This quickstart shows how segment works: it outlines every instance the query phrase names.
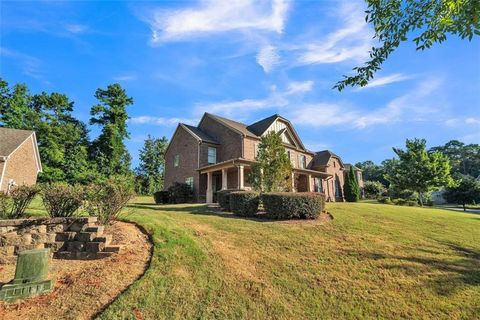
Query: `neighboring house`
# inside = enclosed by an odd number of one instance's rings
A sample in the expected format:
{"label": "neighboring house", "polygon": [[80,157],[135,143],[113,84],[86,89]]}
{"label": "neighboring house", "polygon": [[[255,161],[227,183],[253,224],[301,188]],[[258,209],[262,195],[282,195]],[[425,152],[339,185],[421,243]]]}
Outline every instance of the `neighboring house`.
{"label": "neighboring house", "polygon": [[22,130],[0,127],[0,191],[7,192],[15,185],[32,185],[36,183],[37,175],[42,169],[37,142],[35,132],[33,131]]}
{"label": "neighboring house", "polygon": [[180,123],[176,129],[166,151],[165,162],[165,189],[177,182],[187,183],[192,187],[194,194],[194,200],[202,202],[213,202],[217,191],[224,189],[240,189],[249,190],[250,186],[247,180],[251,165],[255,160],[261,137],[268,132],[273,131],[277,132],[281,137],[293,166],[293,190],[300,192],[325,192],[328,201],[344,201],[343,192],[345,166],[340,157],[329,151],[313,152],[306,149],[290,121],[276,114],[252,124],[248,125],[211,114],[205,113],[196,127]]}

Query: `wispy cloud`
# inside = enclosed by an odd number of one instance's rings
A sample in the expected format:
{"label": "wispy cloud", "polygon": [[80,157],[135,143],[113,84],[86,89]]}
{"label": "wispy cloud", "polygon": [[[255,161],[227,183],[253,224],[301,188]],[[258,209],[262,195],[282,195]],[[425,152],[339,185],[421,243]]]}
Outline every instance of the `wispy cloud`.
{"label": "wispy cloud", "polygon": [[282,91],[278,91],[276,86],[272,87],[269,96],[263,99],[246,99],[235,101],[230,101],[202,103],[196,104],[195,108],[196,114],[200,114],[207,110],[212,113],[227,116],[235,116],[236,119],[247,116],[253,112],[264,109],[272,109],[287,106],[290,102],[291,97],[294,96],[311,91],[313,88],[314,82],[309,80],[310,81],[298,82],[291,82],[287,84],[286,89]]}
{"label": "wispy cloud", "polygon": [[296,62],[298,65],[315,64],[325,64],[342,62],[348,60],[352,60],[356,62],[361,62],[368,57],[368,51],[371,47],[373,43],[373,32],[369,26],[365,21],[363,4],[351,1],[342,1],[338,10],[338,17],[343,23],[341,27],[321,38],[316,40],[308,39],[308,43],[299,45],[299,54]]}
{"label": "wispy cloud", "polygon": [[11,59],[17,63],[22,72],[22,73],[28,76],[41,81],[47,84],[51,83],[47,80],[46,80],[41,60],[33,56],[25,54],[21,52],[0,47],[0,56]]}
{"label": "wispy cloud", "polygon": [[367,86],[357,88],[356,91],[358,91],[375,87],[385,86],[386,85],[402,81],[408,80],[412,78],[412,76],[408,76],[401,73],[396,73],[394,74],[393,74],[381,77],[378,77],[373,80],[369,82]]}
{"label": "wispy cloud", "polygon": [[157,9],[153,10],[153,14],[149,14],[142,18],[148,22],[152,31],[152,36],[151,41],[154,43],[183,40],[205,35],[214,34],[230,31],[254,30],[279,33],[283,32],[285,21],[290,3],[286,0],[259,1],[249,0],[217,1],[215,0],[202,0],[198,6],[172,10]]}
{"label": "wispy cloud", "polygon": [[463,118],[453,117],[455,118],[450,118],[445,120],[444,123],[446,126],[451,127],[458,127],[468,125],[480,125],[480,118],[470,117]]}
{"label": "wispy cloud", "polygon": [[164,126],[175,126],[179,123],[182,122],[180,123],[194,124],[196,121],[196,119],[192,119],[172,117],[173,118],[159,117],[150,116],[142,115],[144,116],[139,116],[133,117],[129,119],[129,123],[136,124],[144,124]]}
{"label": "wispy cloud", "polygon": [[280,57],[275,47],[270,45],[267,45],[260,50],[256,57],[257,62],[263,69],[266,73],[268,73],[273,70],[274,67],[280,63]]}
{"label": "wispy cloud", "polygon": [[118,75],[113,77],[113,80],[122,82],[131,81],[137,80],[137,76],[133,74],[124,74],[122,75]]}
{"label": "wispy cloud", "polygon": [[480,125],[480,118],[476,118],[471,117],[467,118],[466,117],[465,122],[466,124],[479,125]]}
{"label": "wispy cloud", "polygon": [[85,25],[74,23],[70,24],[67,24],[65,25],[65,29],[70,33],[74,34],[78,34],[85,33],[87,30],[88,32],[88,27]]}

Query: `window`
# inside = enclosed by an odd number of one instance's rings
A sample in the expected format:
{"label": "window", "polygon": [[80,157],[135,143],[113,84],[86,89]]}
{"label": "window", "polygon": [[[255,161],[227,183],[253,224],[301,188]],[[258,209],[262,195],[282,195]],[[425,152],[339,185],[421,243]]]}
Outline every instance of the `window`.
{"label": "window", "polygon": [[293,167],[295,167],[294,160],[292,153],[290,150],[287,150],[287,154],[290,161]]}
{"label": "window", "polygon": [[212,147],[208,147],[208,162],[209,164],[213,164],[216,163],[216,148]]}
{"label": "window", "polygon": [[174,167],[178,167],[179,165],[179,156],[178,154],[174,156]]}
{"label": "window", "polygon": [[188,177],[185,179],[185,183],[189,186],[192,191],[193,189],[193,184],[194,182],[193,177]]}
{"label": "window", "polygon": [[306,167],[306,159],[305,155],[300,155],[299,158],[299,167],[305,169]]}
{"label": "window", "polygon": [[314,192],[323,192],[323,190],[322,181],[320,177],[315,177],[314,180]]}

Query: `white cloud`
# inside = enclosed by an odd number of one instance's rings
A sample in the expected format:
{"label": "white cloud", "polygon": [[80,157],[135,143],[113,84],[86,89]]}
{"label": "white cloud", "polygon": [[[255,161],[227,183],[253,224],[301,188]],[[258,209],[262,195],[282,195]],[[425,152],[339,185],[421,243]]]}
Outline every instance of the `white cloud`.
{"label": "white cloud", "polygon": [[23,73],[28,76],[41,81],[47,84],[51,83],[45,79],[43,68],[43,64],[41,60],[37,58],[17,51],[4,48],[0,47],[0,56],[2,57],[9,58],[16,62]]}
{"label": "white cloud", "polygon": [[86,32],[88,29],[88,27],[84,25],[78,24],[67,24],[66,26],[65,24],[65,29],[69,32],[74,34],[78,34]]}
{"label": "white cloud", "polygon": [[273,70],[274,67],[280,63],[280,57],[278,53],[276,48],[270,45],[266,45],[268,46],[263,47],[257,55],[256,58],[257,62],[263,69],[266,73],[268,73]]}
{"label": "white cloud", "polygon": [[467,118],[466,117],[465,122],[466,124],[479,125],[480,125],[480,118],[476,118],[471,117]]}
{"label": "white cloud", "polygon": [[277,86],[272,86],[269,96],[263,99],[245,99],[237,101],[229,101],[209,103],[198,103],[195,108],[197,114],[201,114],[205,111],[225,116],[233,116],[237,119],[240,117],[250,114],[251,112],[263,109],[270,109],[288,106],[292,96],[298,95],[312,90],[314,83],[313,81],[305,81],[303,82],[291,82],[287,84],[286,90],[282,91],[277,91]]}
{"label": "white cloud", "polygon": [[250,0],[234,0],[230,1],[208,0],[201,0],[197,7],[174,10],[154,10],[153,15],[146,19],[149,24],[152,31],[152,43],[160,42],[175,41],[206,35],[231,31],[256,30],[279,33],[283,32],[286,17],[288,10],[289,4],[287,0],[258,1]]}
{"label": "white cloud", "polygon": [[370,88],[382,86],[389,84],[406,80],[411,79],[412,77],[400,73],[397,73],[382,77],[378,77],[373,80],[369,82],[367,86],[357,88],[356,91],[357,91]]}
{"label": "white cloud", "polygon": [[118,81],[123,81],[121,82],[129,81],[133,81],[137,79],[137,76],[132,74],[126,74],[122,75],[118,75],[113,77],[113,80]]}
{"label": "white cloud", "polygon": [[169,118],[162,117],[144,116],[137,116],[129,119],[129,123],[138,124],[160,125],[163,126],[176,126],[179,122],[183,123],[192,124],[196,122],[196,119],[176,118],[177,117]]}
{"label": "white cloud", "polygon": [[336,63],[348,60],[352,60],[356,62],[363,62],[368,56],[368,50],[372,47],[373,41],[373,32],[369,26],[365,21],[364,12],[364,8],[359,2],[343,1],[340,6],[338,12],[338,16],[343,22],[343,26],[320,39],[312,41],[309,39],[307,44],[298,45],[298,48],[301,52],[298,56],[296,63],[299,65]]}

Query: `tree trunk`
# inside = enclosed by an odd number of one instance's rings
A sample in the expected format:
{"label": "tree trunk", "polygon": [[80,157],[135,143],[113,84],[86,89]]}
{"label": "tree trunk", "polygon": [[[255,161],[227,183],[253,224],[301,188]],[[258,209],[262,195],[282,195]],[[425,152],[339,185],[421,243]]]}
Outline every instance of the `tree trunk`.
{"label": "tree trunk", "polygon": [[466,210],[466,204],[464,203],[462,204],[463,208],[464,213]]}
{"label": "tree trunk", "polygon": [[419,192],[419,199],[421,207],[423,207],[423,193],[421,192]]}

